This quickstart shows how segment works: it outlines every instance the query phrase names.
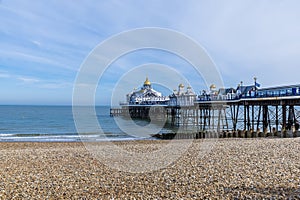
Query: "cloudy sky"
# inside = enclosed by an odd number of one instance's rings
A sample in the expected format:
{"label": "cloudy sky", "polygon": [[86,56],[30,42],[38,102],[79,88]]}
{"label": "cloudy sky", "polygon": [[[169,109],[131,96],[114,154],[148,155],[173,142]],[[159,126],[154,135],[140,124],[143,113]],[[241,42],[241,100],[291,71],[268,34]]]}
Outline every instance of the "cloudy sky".
{"label": "cloudy sky", "polygon": [[[115,35],[128,30],[146,27],[157,27],[170,29],[184,34],[199,43],[206,51],[215,64],[226,87],[235,86],[242,80],[245,84],[252,84],[254,75],[258,77],[258,81],[263,87],[292,84],[300,84],[300,2],[296,0],[237,0],[181,1],[167,0],[137,1],[125,0],[115,1],[89,0],[85,1],[73,0],[48,1],[40,0],[0,0],[0,104],[53,104],[70,105],[72,101],[73,84],[84,60],[98,44]],[[163,65],[171,67],[184,77],[181,81],[188,80],[197,93],[206,86],[201,78],[193,73],[191,65],[181,58],[168,52],[152,49],[145,49],[125,55],[114,61],[103,75],[96,93],[96,104],[110,104],[112,91],[123,76],[137,67],[149,63]],[[141,86],[141,81],[147,76],[154,82],[159,83],[161,78],[172,79],[166,73],[164,77],[151,74],[151,70],[136,70],[136,80],[130,75],[132,81],[136,81],[136,87]],[[128,92],[132,90],[132,85],[128,85]]]}

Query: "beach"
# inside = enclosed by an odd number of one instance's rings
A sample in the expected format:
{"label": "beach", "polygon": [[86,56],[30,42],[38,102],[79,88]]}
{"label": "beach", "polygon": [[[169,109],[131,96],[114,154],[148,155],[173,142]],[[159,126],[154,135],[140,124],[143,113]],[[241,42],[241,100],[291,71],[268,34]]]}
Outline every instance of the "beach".
{"label": "beach", "polygon": [[[199,157],[199,146],[203,145],[204,140],[193,140],[189,148],[176,160],[167,166],[157,170],[141,173],[124,172],[107,166],[104,161],[93,156],[81,142],[62,142],[58,143],[46,142],[22,142],[0,143],[0,199],[232,199],[259,198],[275,199],[300,198],[300,138],[264,138],[250,139],[233,138],[229,139],[220,139],[216,140],[211,150]],[[102,142],[101,145],[115,145],[125,150],[132,151],[137,151],[145,153],[154,151],[158,148],[162,148],[171,141],[153,140],[146,140],[142,141],[134,141]]]}

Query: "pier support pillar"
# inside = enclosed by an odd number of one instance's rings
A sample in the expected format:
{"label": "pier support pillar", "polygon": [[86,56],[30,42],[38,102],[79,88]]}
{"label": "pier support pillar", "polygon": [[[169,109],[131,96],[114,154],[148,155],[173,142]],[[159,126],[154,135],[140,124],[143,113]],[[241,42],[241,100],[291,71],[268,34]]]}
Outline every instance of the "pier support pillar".
{"label": "pier support pillar", "polygon": [[268,128],[269,123],[268,122],[268,106],[264,105],[263,108],[263,131],[265,132]]}
{"label": "pier support pillar", "polygon": [[276,117],[275,121],[276,127],[276,133],[278,131],[279,127],[279,120],[278,111],[278,107],[276,104],[275,111],[275,119]]}
{"label": "pier support pillar", "polygon": [[247,111],[247,107],[248,106],[244,105],[244,111],[243,109],[244,113],[244,131],[246,131],[247,127],[247,113],[246,109]]}
{"label": "pier support pillar", "polygon": [[286,105],[282,105],[282,130],[286,130]]}

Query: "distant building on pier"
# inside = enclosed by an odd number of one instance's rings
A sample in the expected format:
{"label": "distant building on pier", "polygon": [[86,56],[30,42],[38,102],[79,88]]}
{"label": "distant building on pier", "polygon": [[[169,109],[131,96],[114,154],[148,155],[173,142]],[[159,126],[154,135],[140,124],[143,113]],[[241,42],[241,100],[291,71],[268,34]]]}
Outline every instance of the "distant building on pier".
{"label": "distant building on pier", "polygon": [[170,99],[169,96],[163,96],[162,93],[159,92],[153,89],[151,83],[147,77],[142,87],[138,90],[134,90],[130,93],[126,95],[127,103],[127,104],[132,105],[167,105]]}
{"label": "distant building on pier", "polygon": [[174,90],[173,94],[170,95],[170,99],[169,104],[171,106],[193,106],[195,102],[197,95],[195,94],[190,86],[188,86],[186,92],[184,89],[184,85],[182,84],[181,83],[178,87],[178,91],[176,90]]}
{"label": "distant building on pier", "polygon": [[157,91],[153,89],[151,83],[147,77],[142,87],[138,90],[135,89],[131,92],[126,95],[126,103],[122,103],[122,105],[159,105],[180,106],[193,106],[197,98],[197,95],[193,92],[192,87],[188,86],[185,91],[185,87],[183,84],[179,84],[178,89],[179,90],[174,90],[173,94],[172,94],[168,96],[163,96],[162,93]]}

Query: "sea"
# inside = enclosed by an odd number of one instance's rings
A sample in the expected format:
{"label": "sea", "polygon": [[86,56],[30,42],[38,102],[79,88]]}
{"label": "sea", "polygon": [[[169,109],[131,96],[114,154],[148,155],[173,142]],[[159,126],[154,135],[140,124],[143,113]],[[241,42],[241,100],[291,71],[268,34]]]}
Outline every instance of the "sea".
{"label": "sea", "polygon": [[[73,117],[72,106],[15,106],[11,105],[7,106],[2,106],[0,106],[0,142],[58,142],[99,141],[136,140],[144,139],[142,140],[155,139],[150,135],[141,135],[131,134],[126,131],[126,125],[128,129],[132,125],[128,120],[118,116],[118,123],[116,122],[115,117],[110,116],[110,106],[95,106],[96,116],[89,116],[85,115],[85,119],[80,123],[84,123],[86,129],[78,131],[76,128],[76,124]],[[142,120],[135,120],[134,123],[140,127],[147,126],[150,121]],[[93,121],[93,117],[95,118],[101,127],[101,131],[98,130],[100,129],[89,121]],[[157,128],[158,132],[169,132],[170,130],[163,128],[160,131],[158,126]],[[120,123],[123,128],[120,128]],[[155,135],[157,132],[153,132]],[[156,131],[155,127],[153,130]]]}

